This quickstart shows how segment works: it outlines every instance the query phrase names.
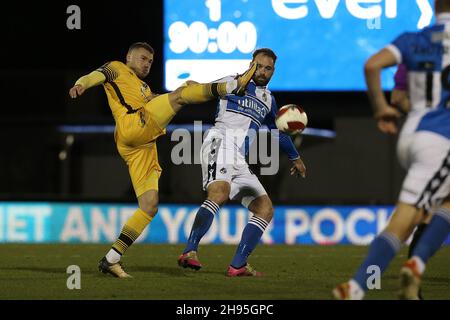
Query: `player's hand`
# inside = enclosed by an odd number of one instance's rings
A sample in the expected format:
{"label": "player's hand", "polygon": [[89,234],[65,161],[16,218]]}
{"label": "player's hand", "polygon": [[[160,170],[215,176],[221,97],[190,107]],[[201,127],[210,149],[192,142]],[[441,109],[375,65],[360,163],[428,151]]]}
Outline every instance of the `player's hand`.
{"label": "player's hand", "polygon": [[74,86],[69,90],[69,93],[70,97],[74,99],[81,95],[85,92],[85,88],[82,85],[78,84]]}
{"label": "player's hand", "polygon": [[296,177],[302,176],[300,177],[305,178],[306,176],[306,168],[302,160],[300,158],[293,161],[293,165],[290,170],[290,172],[291,176],[296,175]]}
{"label": "player's hand", "polygon": [[401,116],[400,112],[391,106],[387,105],[379,110],[374,116],[377,122],[378,128],[381,132],[388,134],[396,134],[398,131],[398,120]]}

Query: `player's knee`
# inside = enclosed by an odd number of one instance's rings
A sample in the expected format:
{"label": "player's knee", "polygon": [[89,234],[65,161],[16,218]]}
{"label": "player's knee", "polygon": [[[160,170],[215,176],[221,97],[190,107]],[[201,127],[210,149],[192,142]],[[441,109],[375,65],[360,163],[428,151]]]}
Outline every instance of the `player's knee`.
{"label": "player's knee", "polygon": [[157,214],[158,210],[158,201],[154,199],[150,198],[144,198],[139,201],[139,205],[140,209],[148,214],[152,217],[153,217]]}
{"label": "player's knee", "polygon": [[139,207],[150,216],[152,217],[156,216],[156,215],[158,211],[158,206],[156,205],[146,205]]}
{"label": "player's knee", "polygon": [[208,186],[208,195],[207,199],[214,202],[218,205],[221,206],[225,204],[228,201],[230,193],[230,184],[226,182],[220,181],[216,181]]}
{"label": "player's knee", "polygon": [[158,211],[158,207],[157,205],[152,207],[150,207],[148,212],[151,217],[157,216],[156,215]]}
{"label": "player's knee", "polygon": [[207,199],[214,202],[218,205],[221,206],[225,204],[229,198],[229,188],[228,188],[222,187],[224,188],[216,188],[213,190],[209,190]]}
{"label": "player's knee", "polygon": [[228,200],[229,194],[225,192],[216,192],[212,193],[208,193],[208,195],[207,199],[214,202],[218,205],[220,206],[224,205],[227,201]]}
{"label": "player's knee", "polygon": [[268,222],[270,222],[272,219],[274,214],[274,210],[273,206],[269,205],[271,206],[267,206],[260,209],[259,208],[258,212],[254,214]]}
{"label": "player's knee", "polygon": [[157,214],[158,210],[158,206],[150,205],[141,205],[140,208],[142,211],[146,212],[149,216],[153,217]]}

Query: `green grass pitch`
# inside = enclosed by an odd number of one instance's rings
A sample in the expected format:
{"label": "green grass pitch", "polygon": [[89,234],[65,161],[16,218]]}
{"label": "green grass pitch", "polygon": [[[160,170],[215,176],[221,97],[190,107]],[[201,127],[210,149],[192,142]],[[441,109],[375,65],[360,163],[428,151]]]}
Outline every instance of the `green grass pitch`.
{"label": "green grass pitch", "polygon": [[[60,244],[31,245],[27,244],[0,244],[0,299],[139,299],[178,300],[215,299],[273,300],[296,299],[332,299],[331,290],[335,285],[348,279],[355,271],[367,252],[367,247],[347,246],[311,246],[261,245],[256,248],[249,261],[253,266],[266,274],[261,278],[225,278],[225,271],[234,253],[235,246],[223,245],[204,245],[200,247],[199,256],[203,264],[203,270],[195,271],[178,267],[176,260],[183,247],[182,245],[160,245],[134,244],[122,259],[126,271],[132,275],[134,279],[119,279],[97,272],[97,262],[110,247],[106,245],[97,245],[85,244],[78,245]],[[444,247],[429,263],[423,283],[424,299],[450,299],[450,275],[449,271],[450,247]],[[367,294],[366,299],[397,299],[399,268],[407,255],[405,247],[383,276],[381,282],[381,290],[372,290]],[[65,284],[69,275],[65,271],[69,265],[78,265],[81,269],[81,290],[69,290]]]}

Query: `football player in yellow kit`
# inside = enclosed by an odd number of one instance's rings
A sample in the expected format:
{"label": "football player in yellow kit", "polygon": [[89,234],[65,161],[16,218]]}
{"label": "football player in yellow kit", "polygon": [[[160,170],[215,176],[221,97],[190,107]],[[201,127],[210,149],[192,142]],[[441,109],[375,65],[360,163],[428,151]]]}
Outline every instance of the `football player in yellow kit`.
{"label": "football player in yellow kit", "polygon": [[110,250],[99,262],[99,270],[120,278],[130,277],[123,269],[120,261],[121,257],[151,221],[158,211],[158,182],[161,172],[161,168],[158,162],[156,142],[156,138],[165,133],[165,128],[174,116],[184,105],[202,103],[231,93],[243,95],[247,86],[256,70],[256,64],[252,64],[248,70],[231,81],[216,83],[200,84],[193,82],[188,82],[171,93],[159,95],[153,94],[150,88],[143,80],[149,73],[153,62],[154,50],[150,45],[144,42],[138,42],[131,45],[126,56],[126,63],[115,61],[107,63],[98,69],[80,78],[70,90],[69,94],[72,98],[76,98],[84,93],[89,88],[102,84],[105,90],[116,125],[115,132],[115,139],[118,151],[127,164],[139,207],[124,225],[119,237]]}

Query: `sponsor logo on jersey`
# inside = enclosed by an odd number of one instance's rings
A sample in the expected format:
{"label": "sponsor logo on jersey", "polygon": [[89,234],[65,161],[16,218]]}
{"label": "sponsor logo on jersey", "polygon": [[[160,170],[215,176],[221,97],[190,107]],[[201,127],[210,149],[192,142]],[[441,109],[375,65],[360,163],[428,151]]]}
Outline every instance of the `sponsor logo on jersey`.
{"label": "sponsor logo on jersey", "polygon": [[243,98],[238,100],[237,101],[239,108],[237,108],[241,111],[249,111],[253,114],[256,113],[259,117],[264,118],[265,118],[267,114],[267,110],[266,107],[256,102],[255,100],[247,98]]}

